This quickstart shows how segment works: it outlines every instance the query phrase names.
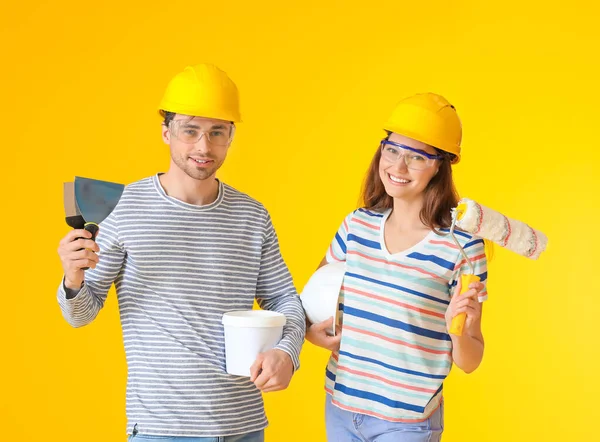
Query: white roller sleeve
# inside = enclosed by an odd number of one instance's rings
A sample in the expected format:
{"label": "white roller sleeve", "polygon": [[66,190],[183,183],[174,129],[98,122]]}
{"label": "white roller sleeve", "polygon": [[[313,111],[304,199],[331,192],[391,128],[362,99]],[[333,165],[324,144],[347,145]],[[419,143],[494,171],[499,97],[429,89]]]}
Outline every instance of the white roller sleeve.
{"label": "white roller sleeve", "polygon": [[458,204],[466,204],[466,210],[457,222],[456,225],[461,229],[476,236],[493,241],[501,246],[526,257],[533,259],[537,259],[547,246],[547,237],[541,232],[532,228],[525,223],[509,218],[470,199],[464,198]]}

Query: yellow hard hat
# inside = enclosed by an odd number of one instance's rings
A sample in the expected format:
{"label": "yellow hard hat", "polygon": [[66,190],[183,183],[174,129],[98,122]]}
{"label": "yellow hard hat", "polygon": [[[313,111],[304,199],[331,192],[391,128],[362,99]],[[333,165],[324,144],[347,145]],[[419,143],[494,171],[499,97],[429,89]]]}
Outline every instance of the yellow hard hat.
{"label": "yellow hard hat", "polygon": [[227,74],[212,64],[199,64],[194,66],[189,66],[179,73],[170,81],[160,104],[160,110],[181,114],[237,122],[241,121],[239,105],[239,95],[237,87]]}
{"label": "yellow hard hat", "polygon": [[442,96],[432,93],[422,93],[403,99],[398,103],[385,125],[384,129],[422,142],[439,149],[457,155],[453,163],[458,163],[460,159],[462,132],[462,125],[455,108]]}

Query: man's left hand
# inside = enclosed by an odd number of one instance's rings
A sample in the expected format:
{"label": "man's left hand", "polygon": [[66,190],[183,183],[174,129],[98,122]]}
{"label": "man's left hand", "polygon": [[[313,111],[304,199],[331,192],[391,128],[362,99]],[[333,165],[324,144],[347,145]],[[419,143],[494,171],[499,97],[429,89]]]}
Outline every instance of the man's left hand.
{"label": "man's left hand", "polygon": [[273,349],[266,352],[259,354],[256,360],[250,369],[251,375],[250,380],[254,383],[256,387],[264,393],[282,390],[288,387],[293,374],[293,365],[291,357],[284,351],[277,349]]}

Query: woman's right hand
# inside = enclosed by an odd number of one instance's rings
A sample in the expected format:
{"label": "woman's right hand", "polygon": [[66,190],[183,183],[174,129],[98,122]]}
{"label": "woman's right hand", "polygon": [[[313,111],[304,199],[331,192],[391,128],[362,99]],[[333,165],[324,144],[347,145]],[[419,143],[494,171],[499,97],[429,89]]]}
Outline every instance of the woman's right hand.
{"label": "woman's right hand", "polygon": [[332,317],[322,322],[310,325],[307,330],[306,335],[306,339],[313,344],[331,351],[339,351],[341,336],[341,331],[340,327],[336,325],[336,335],[332,336],[327,333],[327,331],[332,329],[334,318]]}

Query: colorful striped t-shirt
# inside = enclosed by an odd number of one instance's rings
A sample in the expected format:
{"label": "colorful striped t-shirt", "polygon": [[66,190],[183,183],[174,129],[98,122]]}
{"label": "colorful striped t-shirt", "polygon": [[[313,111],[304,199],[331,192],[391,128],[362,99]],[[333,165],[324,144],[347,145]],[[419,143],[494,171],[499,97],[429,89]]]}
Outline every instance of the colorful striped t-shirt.
{"label": "colorful striped t-shirt", "polygon": [[[328,262],[346,261],[346,270],[340,295],[340,320],[342,324],[342,337],[339,351],[332,354],[326,370],[326,391],[332,395],[333,403],[343,409],[391,421],[406,422],[426,420],[438,407],[442,399],[442,385],[452,366],[452,343],[446,327],[445,312],[461,273],[469,272],[469,267],[446,229],[441,231],[445,236],[432,231],[422,241],[405,251],[390,254],[384,244],[384,225],[392,209],[379,213],[359,208],[346,217],[334,238],[326,255]],[[456,230],[455,234],[484,284],[487,279],[487,264],[483,240]],[[485,289],[480,296],[481,302],[488,297]]]}

